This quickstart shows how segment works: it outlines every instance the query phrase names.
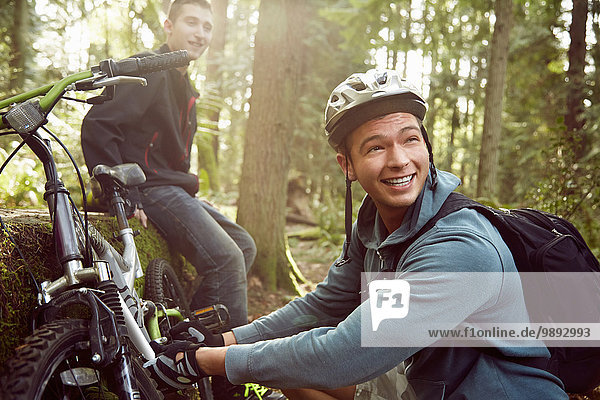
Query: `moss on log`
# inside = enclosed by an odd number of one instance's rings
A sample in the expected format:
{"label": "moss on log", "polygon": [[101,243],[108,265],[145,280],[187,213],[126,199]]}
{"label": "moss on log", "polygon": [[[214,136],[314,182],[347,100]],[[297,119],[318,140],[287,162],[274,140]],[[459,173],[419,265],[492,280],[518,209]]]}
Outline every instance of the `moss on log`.
{"label": "moss on log", "polygon": [[[23,258],[3,228],[0,232],[0,375],[4,374],[5,361],[12,355],[15,348],[20,345],[25,337],[31,334],[30,319],[36,303],[34,283],[30,275],[29,270],[38,283],[51,279],[55,279],[62,275],[62,267],[58,264],[52,236],[52,226],[47,212],[36,210],[12,210],[0,209],[0,216],[5,226],[11,234],[23,254]],[[132,228],[141,232],[135,239],[141,264],[144,269],[152,259],[160,257],[168,260],[179,275],[185,290],[189,293],[193,290],[196,273],[194,268],[184,260],[182,256],[171,250],[154,227],[142,228],[136,219],[131,219],[130,223]],[[121,251],[122,244],[112,236],[117,230],[116,221],[104,214],[90,213],[90,221],[114,247]],[[143,277],[138,282],[143,288]]]}

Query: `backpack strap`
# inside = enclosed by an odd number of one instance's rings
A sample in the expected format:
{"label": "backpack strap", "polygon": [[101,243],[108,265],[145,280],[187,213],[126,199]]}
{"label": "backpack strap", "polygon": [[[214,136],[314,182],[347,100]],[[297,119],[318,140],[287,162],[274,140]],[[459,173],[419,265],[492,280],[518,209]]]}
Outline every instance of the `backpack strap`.
{"label": "backpack strap", "polygon": [[[401,257],[412,244],[420,237],[432,228],[438,221],[454,212],[464,208],[470,208],[476,210],[487,218],[500,232],[503,237],[505,233],[510,235],[511,231],[506,226],[500,222],[500,218],[497,211],[490,207],[484,205],[458,192],[451,192],[439,210],[413,237],[399,245],[391,268],[395,268]],[[497,348],[490,348],[482,347],[478,348],[482,353],[499,359],[503,359],[523,365],[544,370],[548,368],[550,359],[542,357],[513,357],[505,355]],[[392,272],[388,270],[383,272]]]}
{"label": "backpack strap", "polygon": [[439,220],[449,215],[450,214],[463,208],[481,208],[486,209],[486,207],[462,194],[457,192],[451,192],[439,210],[415,235],[406,241],[400,244],[396,248],[397,250],[395,254],[394,261],[389,268],[381,272],[394,272],[398,263],[402,256],[411,245],[434,226]]}

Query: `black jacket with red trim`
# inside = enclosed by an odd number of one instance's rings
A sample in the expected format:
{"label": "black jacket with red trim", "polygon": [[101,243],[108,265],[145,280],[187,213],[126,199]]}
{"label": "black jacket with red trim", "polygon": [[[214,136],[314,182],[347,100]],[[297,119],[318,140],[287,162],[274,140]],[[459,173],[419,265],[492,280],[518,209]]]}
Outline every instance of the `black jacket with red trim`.
{"label": "black jacket with red trim", "polygon": [[[130,84],[117,86],[114,98],[102,104],[94,105],[83,120],[81,138],[84,157],[90,173],[97,164],[112,166],[123,163],[138,163],[146,175],[146,183],[140,187],[167,185],[180,186],[193,196],[198,189],[198,180],[196,175],[189,173],[191,144],[197,127],[195,102],[198,96],[187,75],[174,69],[145,75],[148,83],[146,87],[140,85]],[[134,189],[128,198],[135,204],[139,204],[139,194]],[[155,53],[163,53],[169,51],[166,43]],[[154,53],[144,53],[136,56],[146,56]]]}

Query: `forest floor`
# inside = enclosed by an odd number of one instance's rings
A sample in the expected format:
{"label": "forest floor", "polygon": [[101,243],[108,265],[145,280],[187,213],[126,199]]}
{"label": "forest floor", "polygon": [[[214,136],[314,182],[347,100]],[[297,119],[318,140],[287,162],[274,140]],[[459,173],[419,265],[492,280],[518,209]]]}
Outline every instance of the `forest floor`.
{"label": "forest floor", "polygon": [[[306,279],[307,283],[300,285],[300,289],[305,292],[309,292],[314,289],[316,285],[324,279],[330,266],[340,253],[341,246],[326,244],[318,240],[302,240],[294,238],[289,238],[289,244],[292,256],[302,274]],[[274,292],[266,292],[258,278],[250,276],[248,284],[248,314],[251,321],[261,316],[269,313],[285,305],[296,296],[281,290]],[[288,233],[303,229],[302,225],[288,225],[286,229]]]}

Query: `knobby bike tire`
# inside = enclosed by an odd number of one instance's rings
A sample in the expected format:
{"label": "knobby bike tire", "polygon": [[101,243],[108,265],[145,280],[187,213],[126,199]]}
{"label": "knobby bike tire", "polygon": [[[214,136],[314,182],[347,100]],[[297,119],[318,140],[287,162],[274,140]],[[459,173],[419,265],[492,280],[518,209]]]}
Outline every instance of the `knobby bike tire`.
{"label": "knobby bike tire", "polygon": [[[104,369],[97,369],[92,365],[89,347],[89,324],[87,320],[73,319],[57,320],[36,330],[17,351],[14,357],[7,364],[8,375],[3,382],[4,397],[0,397],[6,400],[15,400],[102,399],[116,399],[117,397],[111,390],[110,384],[113,375],[110,370],[110,366]],[[132,355],[132,366],[139,391],[143,400],[164,400],[163,394],[157,390],[157,384],[150,376],[148,371],[143,368],[140,361]],[[96,378],[97,382],[78,387],[64,384],[60,374],[63,372],[72,376],[75,368],[87,368]]]}
{"label": "knobby bike tire", "polygon": [[163,259],[158,258],[150,261],[145,274],[145,279],[144,298],[151,301],[165,305],[166,308],[179,308],[186,317],[190,315],[189,304],[184,290],[175,272],[169,263]]}
{"label": "knobby bike tire", "polygon": [[[169,263],[163,259],[158,258],[152,260],[146,269],[145,276],[144,299],[150,300],[155,303],[162,304],[167,308],[174,308],[179,307],[185,317],[190,316],[189,305],[185,293],[175,272]],[[191,389],[187,392],[191,398],[198,398],[193,394],[197,393],[202,400],[213,400],[213,396],[211,384],[209,378],[204,378],[199,384],[197,391],[195,389]],[[170,325],[163,320],[159,325],[161,332],[166,335]],[[172,322],[177,324],[177,321]]]}

